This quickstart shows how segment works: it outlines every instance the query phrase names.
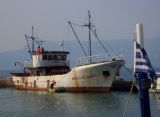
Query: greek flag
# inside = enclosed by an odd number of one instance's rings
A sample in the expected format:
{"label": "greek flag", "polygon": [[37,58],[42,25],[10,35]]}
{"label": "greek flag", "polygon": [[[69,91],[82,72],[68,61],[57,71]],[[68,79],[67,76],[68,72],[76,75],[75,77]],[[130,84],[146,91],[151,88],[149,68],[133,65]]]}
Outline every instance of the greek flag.
{"label": "greek flag", "polygon": [[136,57],[135,64],[135,73],[145,73],[149,75],[153,80],[153,78],[157,78],[157,77],[156,73],[152,66],[147,54],[144,48],[142,47],[141,46],[141,45],[136,42],[136,52],[135,57],[136,55],[135,59]]}

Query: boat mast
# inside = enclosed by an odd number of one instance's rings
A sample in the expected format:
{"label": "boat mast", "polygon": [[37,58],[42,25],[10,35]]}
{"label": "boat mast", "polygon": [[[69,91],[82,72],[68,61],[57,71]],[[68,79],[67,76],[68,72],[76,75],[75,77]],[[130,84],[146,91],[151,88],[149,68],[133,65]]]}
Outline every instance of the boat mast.
{"label": "boat mast", "polygon": [[[91,37],[91,33],[93,33],[96,38],[106,52],[109,56],[111,59],[111,56],[109,52],[107,50],[103,44],[100,40],[97,34],[96,30],[93,30],[92,27],[96,27],[95,26],[92,20],[91,15],[89,9],[88,12],[88,23],[86,24],[80,25],[73,23],[69,21],[68,23],[70,26],[73,32],[76,37],[76,38],[80,45],[86,57],[87,56],[92,56],[92,44],[91,40],[92,42]],[[72,25],[78,26],[81,27],[87,27],[88,29],[89,34],[88,47],[88,54],[86,53],[77,35]],[[89,61],[91,62],[93,60],[90,59]]]}
{"label": "boat mast", "polygon": [[91,15],[89,9],[88,11],[88,24],[83,25],[83,26],[88,27],[89,33],[89,52],[88,56],[92,56],[92,46],[91,43],[92,45],[91,40],[91,28],[93,25],[91,23]]}
{"label": "boat mast", "polygon": [[[34,44],[35,46],[34,41],[35,41],[34,32],[34,27],[32,25],[32,35],[31,36],[27,36],[25,33],[25,36],[27,43],[30,55],[32,55],[34,52],[34,46],[35,48]],[[31,39],[32,44],[30,48],[30,46],[28,40],[29,39]]]}
{"label": "boat mast", "polygon": [[[32,55],[34,52],[34,44],[35,46],[34,41],[35,41],[34,32],[34,27],[32,25],[32,35],[31,36],[27,36],[25,33],[25,36],[26,40],[29,51],[28,51],[32,59]],[[31,47],[30,47],[28,39],[31,39],[32,44]]]}
{"label": "boat mast", "polygon": [[92,54],[91,49],[91,24],[90,17],[91,19],[90,11],[88,11],[88,18],[89,22],[88,26],[89,32],[89,56],[93,55]]}
{"label": "boat mast", "polygon": [[[34,38],[34,28],[32,25],[32,35],[31,36],[27,36],[25,33],[25,39],[26,37],[27,44],[31,58],[32,58],[32,54],[34,53],[35,49],[35,43],[39,45],[37,46],[40,46],[41,48],[41,46],[44,41],[37,40],[35,36]],[[29,40],[27,39],[31,39],[31,45],[29,44]]]}

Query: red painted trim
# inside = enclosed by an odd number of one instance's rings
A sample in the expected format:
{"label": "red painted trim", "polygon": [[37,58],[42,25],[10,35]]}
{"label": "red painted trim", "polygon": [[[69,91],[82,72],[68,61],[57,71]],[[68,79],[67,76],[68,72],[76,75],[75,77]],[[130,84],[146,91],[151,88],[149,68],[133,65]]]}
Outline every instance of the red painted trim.
{"label": "red painted trim", "polygon": [[33,55],[37,55],[48,54],[69,54],[69,52],[67,51],[44,51],[40,53],[36,53],[36,50],[35,53],[31,54]]}

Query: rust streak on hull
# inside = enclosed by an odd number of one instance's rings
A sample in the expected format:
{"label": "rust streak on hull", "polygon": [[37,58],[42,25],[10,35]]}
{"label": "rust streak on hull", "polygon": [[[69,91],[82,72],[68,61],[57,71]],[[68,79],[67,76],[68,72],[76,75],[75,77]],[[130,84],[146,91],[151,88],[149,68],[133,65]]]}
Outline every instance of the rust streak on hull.
{"label": "rust streak on hull", "polygon": [[40,91],[48,91],[49,89],[50,88],[45,88],[33,87],[28,87],[16,86],[16,89],[21,90],[27,90]]}
{"label": "rust streak on hull", "polygon": [[74,79],[77,87],[79,87],[79,82],[76,76],[76,72],[74,68],[74,75],[75,77],[71,79]]}

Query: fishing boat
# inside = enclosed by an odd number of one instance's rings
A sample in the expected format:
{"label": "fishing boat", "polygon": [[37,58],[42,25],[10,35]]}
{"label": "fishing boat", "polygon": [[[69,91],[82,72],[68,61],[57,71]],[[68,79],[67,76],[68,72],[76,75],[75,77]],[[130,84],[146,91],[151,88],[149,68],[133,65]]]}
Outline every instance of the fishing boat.
{"label": "fishing boat", "polygon": [[[30,36],[25,35],[26,38],[30,56],[31,56],[31,60],[27,61],[26,60],[24,64],[17,62],[23,69],[24,73],[11,73],[12,75],[12,80],[14,84],[14,85],[17,89],[30,90],[34,90],[57,91],[84,92],[109,92],[113,81],[119,74],[121,68],[124,64],[124,58],[122,54],[120,54],[116,56],[111,56],[107,54],[93,55],[92,56],[91,41],[91,33],[92,33],[96,36],[103,47],[105,47],[104,46],[97,36],[95,32],[95,31],[92,30],[91,17],[89,10],[88,13],[88,24],[83,25],[83,26],[88,27],[89,33],[89,53],[87,54],[84,49],[79,39],[74,30],[71,22],[69,22],[70,25],[85,55],[85,57],[78,58],[76,61],[76,66],[72,68],[70,68],[69,60],[68,59],[68,55],[71,53],[68,51],[63,51],[62,49],[59,51],[47,51],[42,45],[43,42],[36,39],[33,34],[33,26],[32,29],[32,36],[28,37]],[[30,38],[32,42],[31,49],[28,42]],[[35,43],[37,44],[37,48],[35,50]],[[63,43],[59,44],[63,46]]]}

